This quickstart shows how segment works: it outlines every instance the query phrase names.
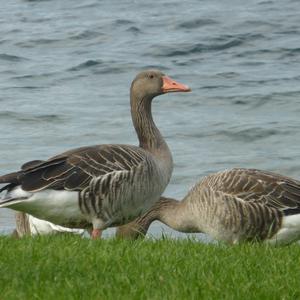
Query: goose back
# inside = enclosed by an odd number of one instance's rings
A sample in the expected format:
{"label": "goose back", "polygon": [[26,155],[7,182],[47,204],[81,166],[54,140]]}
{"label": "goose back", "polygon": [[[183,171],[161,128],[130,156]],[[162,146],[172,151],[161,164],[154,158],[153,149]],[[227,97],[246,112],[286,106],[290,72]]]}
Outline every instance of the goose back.
{"label": "goose back", "polygon": [[[100,145],[75,149],[41,162],[28,165],[15,174],[15,178],[13,178],[14,186],[20,185],[23,190],[32,193],[36,193],[50,189],[52,190],[75,191],[79,192],[78,200],[80,210],[82,214],[82,219],[75,222],[73,217],[60,223],[59,218],[47,215],[47,220],[67,226],[76,227],[83,223],[83,216],[88,215],[92,218],[98,216],[103,220],[106,226],[115,226],[130,221],[137,215],[144,213],[157,200],[169,181],[172,170],[172,166],[167,169],[148,152],[139,147],[124,145]],[[34,210],[27,210],[28,213],[33,213],[36,217],[45,218],[45,211],[38,216],[35,207]],[[17,203],[11,208],[23,209],[24,203]],[[141,204],[140,197],[141,192],[146,202]]]}

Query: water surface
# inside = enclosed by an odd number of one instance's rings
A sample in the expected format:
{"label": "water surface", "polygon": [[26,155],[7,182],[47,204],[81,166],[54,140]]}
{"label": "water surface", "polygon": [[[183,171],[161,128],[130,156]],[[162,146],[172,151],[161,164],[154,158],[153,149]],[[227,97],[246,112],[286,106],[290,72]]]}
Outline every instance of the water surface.
{"label": "water surface", "polygon": [[[173,176],[165,194],[180,199],[199,178],[212,172],[234,167],[250,167],[278,172],[300,179],[300,72],[300,1],[286,0],[283,5],[277,1],[191,1],[163,0],[157,3],[146,1],[106,1],[86,0],[76,3],[70,0],[32,1],[11,0],[2,2],[0,18],[0,171],[4,173],[16,170],[24,162],[34,159],[44,159],[69,148],[100,143],[121,143],[138,144],[131,121],[129,106],[129,86],[136,73],[145,68],[159,68],[175,79],[192,87],[193,93],[164,95],[154,100],[153,115],[173,153],[175,165]],[[1,231],[10,232],[14,227],[13,212],[2,209],[0,213]],[[159,235],[162,227],[157,223],[151,227],[151,234]]]}

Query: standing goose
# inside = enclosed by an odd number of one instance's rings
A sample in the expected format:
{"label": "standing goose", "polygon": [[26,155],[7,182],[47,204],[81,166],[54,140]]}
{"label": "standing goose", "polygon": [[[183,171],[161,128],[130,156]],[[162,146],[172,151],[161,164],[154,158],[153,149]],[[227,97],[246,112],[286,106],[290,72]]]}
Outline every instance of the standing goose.
{"label": "standing goose", "polygon": [[102,229],[127,223],[146,211],[159,199],[170,179],[173,167],[172,157],[169,149],[152,118],[151,108],[152,98],[162,94],[172,92],[189,92],[190,88],[175,81],[156,70],[150,70],[139,73],[132,83],[130,91],[130,99],[132,120],[139,140],[139,147],[135,146],[115,144],[99,145],[74,149],[53,157],[45,161],[32,161],[23,165],[19,171],[0,177],[0,184],[7,183],[0,191],[6,192],[0,201],[0,208],[5,207],[28,213],[40,219],[67,227],[86,228],[92,224],[92,237],[95,238],[101,235]]}
{"label": "standing goose", "polygon": [[158,220],[178,231],[185,232],[203,232],[218,240],[234,243],[246,241],[263,241],[278,244],[287,244],[300,239],[300,181],[269,172],[252,169],[241,169],[237,168],[210,175],[206,177],[193,187],[181,202],[174,199],[161,197],[148,212],[131,223],[119,228],[117,234],[119,236],[135,238],[146,234],[149,226],[154,220]]}

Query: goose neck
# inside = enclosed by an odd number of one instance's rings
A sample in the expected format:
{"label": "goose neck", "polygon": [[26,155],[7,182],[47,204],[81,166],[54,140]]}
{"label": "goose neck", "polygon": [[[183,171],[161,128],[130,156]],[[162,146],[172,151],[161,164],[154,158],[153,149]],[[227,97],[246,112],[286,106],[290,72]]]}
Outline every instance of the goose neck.
{"label": "goose neck", "polygon": [[199,232],[199,229],[197,225],[197,221],[194,215],[190,213],[190,208],[187,201],[184,200],[180,201],[170,198],[164,198],[160,201],[157,216],[157,220],[158,220],[175,230],[188,233],[191,232]]}
{"label": "goose neck", "polygon": [[201,232],[200,228],[198,228],[197,216],[190,211],[189,202],[184,200],[183,201],[179,201],[171,198],[161,197],[159,201],[155,203],[153,207],[146,213],[132,222],[126,225],[122,226],[117,229],[117,237],[124,237],[134,239],[145,236],[151,224],[156,220],[161,222],[175,230],[188,233],[191,232]]}
{"label": "goose neck", "polygon": [[138,96],[131,92],[131,113],[133,122],[139,141],[141,147],[153,153],[157,153],[157,150],[166,150],[167,146],[159,130],[156,126],[153,120],[152,113],[152,101],[153,97],[147,96],[149,97],[142,97],[138,98]]}

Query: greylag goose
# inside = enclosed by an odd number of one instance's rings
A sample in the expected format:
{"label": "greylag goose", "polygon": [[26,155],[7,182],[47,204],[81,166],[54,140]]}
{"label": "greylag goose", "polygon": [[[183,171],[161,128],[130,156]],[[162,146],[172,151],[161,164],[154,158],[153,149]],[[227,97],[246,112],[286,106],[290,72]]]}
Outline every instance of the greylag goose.
{"label": "greylag goose", "polygon": [[237,168],[210,175],[204,178],[192,188],[182,201],[169,198],[161,197],[148,212],[131,223],[118,228],[117,236],[129,237],[134,238],[145,235],[150,225],[154,220],[158,220],[178,231],[185,232],[204,232],[215,239],[231,243],[236,243],[246,241],[262,241],[277,244],[287,244],[300,239],[300,181],[274,173],[252,169],[242,169]]}
{"label": "greylag goose", "polygon": [[67,228],[62,226],[56,225],[50,222],[36,218],[23,212],[16,212],[15,216],[16,224],[16,228],[14,231],[13,236],[20,238],[26,235],[28,236],[43,235],[62,233],[70,233],[74,234],[83,235],[85,231],[84,229]]}
{"label": "greylag goose", "polygon": [[79,148],[68,151],[44,161],[32,161],[22,165],[21,170],[0,177],[0,184],[7,184],[0,191],[4,194],[0,201],[0,208],[5,207],[28,213],[40,219],[48,221],[58,225],[75,228],[86,228],[92,224],[92,238],[100,237],[103,228],[125,224],[147,211],[159,198],[169,182],[173,167],[172,157],[167,144],[153,121],[151,110],[152,99],[159,95],[171,92],[189,92],[190,88],[173,80],[157,70],[150,70],[139,73],[131,84],[130,94],[131,116],[139,141],[139,147],[130,145],[114,144],[99,145]]}

